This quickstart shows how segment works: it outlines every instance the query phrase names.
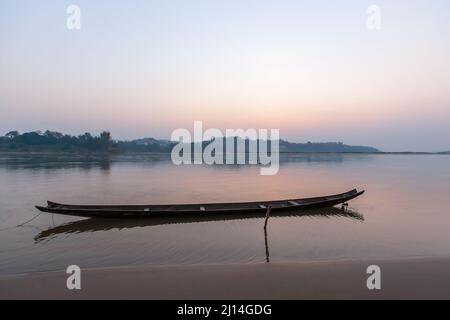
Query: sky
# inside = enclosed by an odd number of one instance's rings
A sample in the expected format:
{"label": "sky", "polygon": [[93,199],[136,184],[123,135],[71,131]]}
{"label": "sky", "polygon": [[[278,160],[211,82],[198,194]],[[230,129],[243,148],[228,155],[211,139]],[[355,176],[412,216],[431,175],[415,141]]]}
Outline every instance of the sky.
{"label": "sky", "polygon": [[[200,120],[205,128],[231,129],[240,128],[280,129],[281,138],[297,142],[341,141],[347,144],[373,146],[385,151],[450,151],[450,2],[445,0],[348,1],[254,0],[210,0],[84,1],[32,1],[2,0],[0,4],[0,135],[14,129],[21,132],[47,129],[73,134],[109,130],[116,139],[130,139],[144,137],[168,138],[177,127],[193,130],[193,121]],[[73,3],[81,9],[81,29],[68,30],[66,8]],[[367,28],[367,8],[375,3],[381,10],[379,30]]]}

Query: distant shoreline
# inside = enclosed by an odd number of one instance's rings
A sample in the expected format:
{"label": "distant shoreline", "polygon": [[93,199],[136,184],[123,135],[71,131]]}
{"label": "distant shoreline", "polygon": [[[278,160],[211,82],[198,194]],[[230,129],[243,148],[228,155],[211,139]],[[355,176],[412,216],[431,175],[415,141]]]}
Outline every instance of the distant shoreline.
{"label": "distant shoreline", "polygon": [[[35,155],[46,155],[44,154],[53,155],[69,155],[92,156],[104,156],[127,155],[170,155],[170,152],[139,151],[110,152],[98,151],[100,152],[78,151],[59,151],[35,150],[31,151],[21,150],[16,151],[0,150],[0,155]],[[337,154],[362,155],[366,154],[371,155],[450,155],[450,152],[411,152],[407,151],[403,152],[338,152],[314,151],[314,152],[297,151],[280,151],[279,154]]]}
{"label": "distant shoreline", "polygon": [[[249,150],[256,151],[264,145],[269,152],[275,142],[261,139],[251,139],[247,137],[234,136],[218,137],[207,140],[197,141],[186,140],[185,142],[173,141],[165,139],[157,139],[149,137],[132,140],[117,140],[113,139],[110,132],[104,131],[98,136],[94,136],[88,132],[77,136],[46,130],[45,132],[39,131],[20,133],[17,131],[10,131],[4,136],[0,136],[0,150],[5,151],[23,151],[100,152],[114,153],[117,152],[164,152],[169,153],[181,143],[184,150],[191,148],[196,151],[200,148],[203,150],[214,143],[214,148],[211,150],[217,151],[222,148],[223,153],[229,150],[229,145],[234,150]],[[371,152],[379,152],[381,151],[371,146],[347,145],[342,142],[311,142],[301,143],[291,142],[281,139],[276,139],[276,148],[281,152],[354,152],[358,153]]]}
{"label": "distant shoreline", "polygon": [[[160,154],[171,153],[173,149],[178,146],[180,142],[163,139],[157,139],[149,137],[132,140],[117,140],[113,139],[110,132],[104,131],[97,137],[88,132],[77,136],[47,130],[46,132],[38,131],[20,133],[16,131],[9,132],[4,136],[0,136],[0,152],[45,153],[90,154],[106,154],[110,155],[117,154],[153,153]],[[402,151],[386,152],[370,146],[358,145],[348,145],[341,142],[290,142],[279,138],[277,145],[278,150],[280,154],[397,154],[450,154],[450,151],[437,151],[433,152],[415,151]],[[224,155],[231,145],[234,154],[238,150],[243,150],[247,153],[254,152],[260,148],[262,143],[267,145],[267,152],[271,151],[273,142],[266,141],[259,139],[253,140],[247,137],[231,136],[210,139],[197,142],[183,142],[183,150],[191,148],[192,152],[199,150],[203,150],[214,143],[213,151],[219,151],[222,147]]]}

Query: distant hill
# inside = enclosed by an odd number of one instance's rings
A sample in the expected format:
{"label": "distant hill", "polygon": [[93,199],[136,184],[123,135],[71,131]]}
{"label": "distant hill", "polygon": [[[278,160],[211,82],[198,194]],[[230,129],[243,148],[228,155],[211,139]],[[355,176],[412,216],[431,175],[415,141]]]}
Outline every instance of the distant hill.
{"label": "distant hill", "polygon": [[[38,131],[34,132],[29,132],[21,134],[16,131],[9,132],[4,136],[0,138],[0,151],[31,151],[35,152],[46,151],[87,152],[155,152],[167,153],[171,151],[176,142],[168,140],[151,138],[145,138],[128,141],[113,140],[109,132],[103,132],[98,136],[94,136],[89,133],[75,136],[60,133],[47,130],[43,132]],[[290,152],[309,153],[315,152],[340,153],[376,153],[381,151],[375,148],[366,146],[352,146],[337,142],[315,143],[310,142],[304,143],[294,143],[283,140],[280,140],[280,152],[286,153]],[[235,140],[236,145],[239,138],[226,138]],[[203,146],[207,145],[211,141],[204,141]],[[249,140],[245,140],[245,143],[248,149]]]}
{"label": "distant hill", "polygon": [[377,153],[382,152],[375,148],[367,146],[352,146],[344,144],[341,142],[336,142],[314,143],[310,142],[304,143],[292,143],[287,141],[281,140],[280,143],[280,152],[326,152],[349,153]]}

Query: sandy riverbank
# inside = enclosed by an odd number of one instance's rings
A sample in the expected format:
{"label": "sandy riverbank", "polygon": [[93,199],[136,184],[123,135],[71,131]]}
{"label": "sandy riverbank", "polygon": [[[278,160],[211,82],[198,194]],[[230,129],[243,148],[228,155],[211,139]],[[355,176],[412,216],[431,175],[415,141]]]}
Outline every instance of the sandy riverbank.
{"label": "sandy riverbank", "polygon": [[[147,267],[136,267],[82,270],[82,289],[71,291],[66,288],[67,275],[64,270],[60,271],[38,273],[0,277],[0,299],[450,299],[450,259],[401,259],[403,260],[353,261],[295,263],[283,263],[191,266]],[[366,286],[366,267],[372,264],[380,265],[382,274],[381,290],[368,290]]]}

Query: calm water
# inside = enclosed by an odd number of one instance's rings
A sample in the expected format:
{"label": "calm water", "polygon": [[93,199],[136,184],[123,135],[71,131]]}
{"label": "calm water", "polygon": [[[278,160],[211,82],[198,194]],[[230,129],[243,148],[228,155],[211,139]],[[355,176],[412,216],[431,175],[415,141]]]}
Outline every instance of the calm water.
{"label": "calm water", "polygon": [[[118,156],[107,159],[41,155],[32,157],[0,155],[0,275],[28,272],[65,269],[69,264],[76,264],[83,268],[140,265],[253,263],[265,261],[267,241],[271,262],[404,257],[450,257],[450,156],[426,155],[299,155],[283,157],[279,173],[274,176],[260,176],[258,166],[174,166],[167,156]],[[350,202],[350,212],[343,214],[341,210],[310,211],[304,216],[270,218],[265,239],[262,218],[208,221],[135,220],[117,221],[94,220],[43,214],[24,226],[13,227],[30,219],[38,213],[33,206],[49,200],[71,203],[101,204],[183,203],[241,201],[302,197],[344,192],[354,187],[363,188],[367,191],[363,196]]]}

